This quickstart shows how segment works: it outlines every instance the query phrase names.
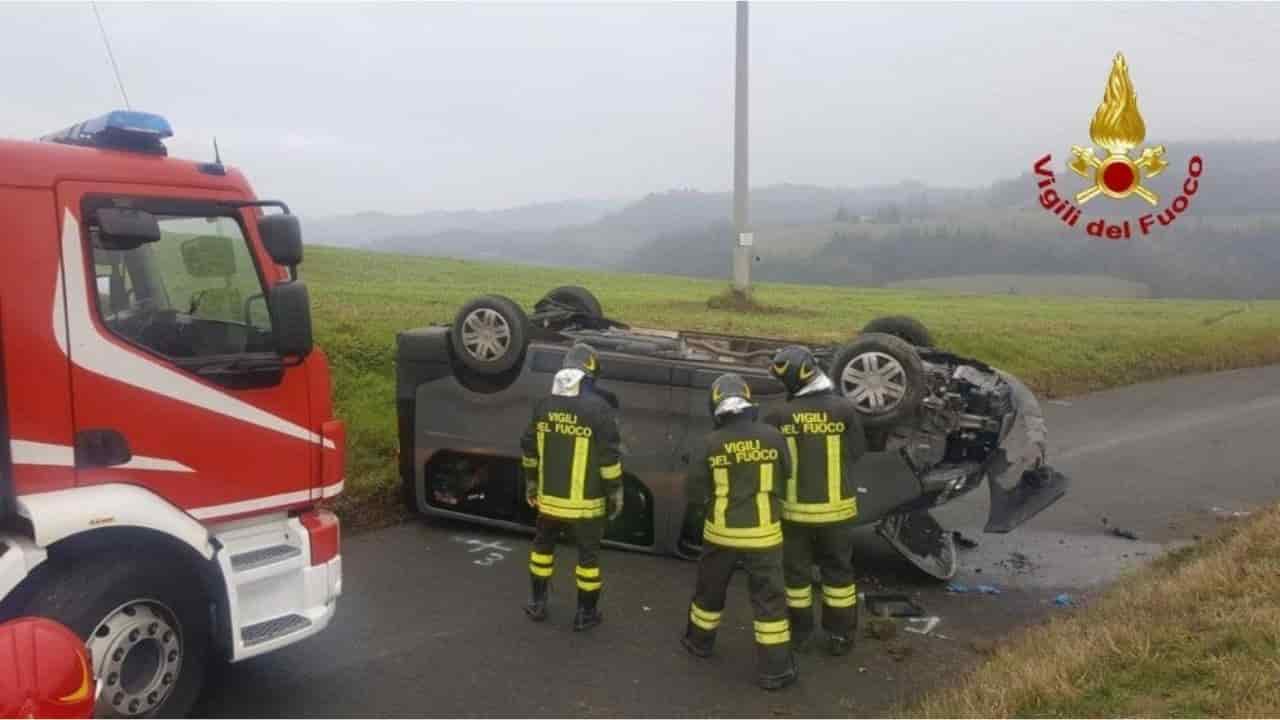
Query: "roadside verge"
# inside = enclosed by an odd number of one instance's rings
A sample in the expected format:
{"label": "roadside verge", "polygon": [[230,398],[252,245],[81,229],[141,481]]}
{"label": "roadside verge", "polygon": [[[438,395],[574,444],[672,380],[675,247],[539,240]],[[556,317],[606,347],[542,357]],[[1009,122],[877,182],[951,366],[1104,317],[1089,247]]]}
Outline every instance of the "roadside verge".
{"label": "roadside verge", "polygon": [[950,687],[934,691],[902,712],[910,717],[1280,717],[1280,541],[1280,503],[1234,523],[1220,535],[1168,555],[1116,583],[1091,605],[1017,634],[995,650],[989,660]]}

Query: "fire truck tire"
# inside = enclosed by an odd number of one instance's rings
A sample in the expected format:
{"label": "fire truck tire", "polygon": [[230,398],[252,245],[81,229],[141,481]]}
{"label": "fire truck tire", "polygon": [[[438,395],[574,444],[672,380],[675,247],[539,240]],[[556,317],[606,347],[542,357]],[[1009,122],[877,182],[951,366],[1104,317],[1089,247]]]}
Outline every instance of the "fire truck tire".
{"label": "fire truck tire", "polygon": [[918,347],[934,347],[932,335],[924,324],[916,318],[909,316],[882,316],[872,320],[862,329],[862,333],[883,333],[895,336]]}
{"label": "fire truck tire", "polygon": [[496,376],[511,370],[522,360],[529,335],[529,320],[523,309],[511,299],[498,295],[485,295],[467,302],[457,313],[450,333],[451,346],[456,359],[468,370],[480,376]]}
{"label": "fire truck tire", "polygon": [[210,649],[210,610],[199,578],[166,564],[121,553],[104,553],[45,568],[26,607],[26,614],[56,619],[84,639],[91,653],[100,690],[95,710],[95,717],[185,717],[200,693]]}

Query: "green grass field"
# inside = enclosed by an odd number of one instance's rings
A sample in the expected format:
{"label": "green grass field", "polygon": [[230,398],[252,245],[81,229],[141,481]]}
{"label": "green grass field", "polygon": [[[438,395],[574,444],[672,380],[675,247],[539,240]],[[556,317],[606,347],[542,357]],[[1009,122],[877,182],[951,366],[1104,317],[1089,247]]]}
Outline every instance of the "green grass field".
{"label": "green grass field", "polygon": [[764,284],[756,289],[755,298],[776,311],[749,315],[707,308],[707,299],[725,290],[723,281],[496,264],[308,247],[302,274],[310,286],[317,340],[333,364],[337,409],[349,425],[348,487],[339,508],[354,526],[376,523],[394,503],[398,447],[394,401],[394,348],[396,331],[451,321],[460,304],[479,294],[501,293],[528,307],[555,285],[578,284],[595,291],[609,315],[634,325],[746,334],[820,342],[849,340],[867,321],[882,314],[910,314],[927,324],[941,346],[982,359],[1017,375],[1043,396],[1060,396],[1185,373],[1259,365],[1280,361],[1280,301],[1253,302],[956,295],[937,292]]}

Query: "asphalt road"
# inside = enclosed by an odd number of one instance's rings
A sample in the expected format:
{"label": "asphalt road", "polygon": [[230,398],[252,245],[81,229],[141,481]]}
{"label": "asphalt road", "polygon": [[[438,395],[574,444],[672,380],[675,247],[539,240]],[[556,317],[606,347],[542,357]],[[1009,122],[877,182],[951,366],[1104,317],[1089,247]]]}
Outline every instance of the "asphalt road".
{"label": "asphalt road", "polygon": [[[586,634],[572,633],[572,548],[558,551],[551,620],[541,626],[528,622],[519,609],[527,591],[528,538],[465,526],[417,521],[351,538],[344,543],[345,592],[332,626],[319,636],[277,653],[227,667],[211,680],[196,714],[203,716],[709,716],[842,716],[880,714],[979,661],[986,643],[1049,614],[1067,612],[1051,602],[1060,592],[1084,601],[1111,579],[1171,547],[1212,531],[1226,518],[1280,497],[1280,365],[1140,385],[1046,404],[1053,463],[1075,481],[1066,498],[1010,535],[982,535],[987,499],[983,489],[938,513],[944,524],[980,542],[963,554],[958,583],[995,586],[1001,594],[953,593],[913,572],[868,531],[860,544],[861,591],[898,590],[910,593],[938,622],[928,636],[904,631],[891,640],[862,639],[849,657],[800,656],[801,682],[783,692],[767,693],[754,689],[751,621],[744,580],[736,577],[714,659],[697,661],[679,647],[694,578],[693,563],[608,550],[603,557],[605,624]],[[1135,541],[1110,534],[1117,527],[1137,534]]]}

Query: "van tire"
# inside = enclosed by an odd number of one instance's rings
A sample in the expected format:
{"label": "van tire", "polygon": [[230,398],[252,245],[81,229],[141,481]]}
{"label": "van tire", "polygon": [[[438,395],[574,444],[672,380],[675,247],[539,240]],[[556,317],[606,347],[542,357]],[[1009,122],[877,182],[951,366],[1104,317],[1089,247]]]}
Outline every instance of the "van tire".
{"label": "van tire", "polygon": [[[79,635],[94,652],[94,672],[101,688],[95,717],[185,717],[197,700],[203,683],[211,646],[211,607],[200,580],[195,574],[154,559],[148,562],[128,552],[102,552],[68,561],[50,560],[59,563],[40,575],[39,584],[26,604],[24,614],[55,619]],[[140,634],[141,642],[130,643],[135,632]],[[141,622],[148,612],[155,622]],[[118,706],[112,701],[122,698]]]}
{"label": "van tire", "polygon": [[865,333],[836,352],[830,368],[830,376],[840,394],[853,401],[866,429],[876,430],[890,427],[914,417],[925,394],[925,373],[921,358],[912,345],[893,335],[882,333]]}
{"label": "van tire", "polygon": [[916,318],[909,316],[882,316],[872,320],[862,329],[862,333],[883,333],[895,336],[917,347],[934,347],[932,335],[924,324]]}
{"label": "van tire", "polygon": [[468,302],[457,313],[450,332],[451,347],[456,360],[467,369],[479,376],[496,376],[511,370],[522,360],[529,337],[529,320],[522,308],[509,298],[498,295],[485,295]]}
{"label": "van tire", "polygon": [[604,317],[602,306],[594,294],[585,288],[578,286],[561,286],[550,291],[544,296],[544,300],[548,300],[555,303],[568,306],[589,317],[598,319]]}

